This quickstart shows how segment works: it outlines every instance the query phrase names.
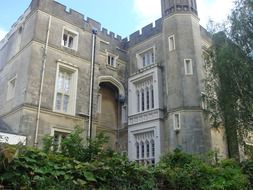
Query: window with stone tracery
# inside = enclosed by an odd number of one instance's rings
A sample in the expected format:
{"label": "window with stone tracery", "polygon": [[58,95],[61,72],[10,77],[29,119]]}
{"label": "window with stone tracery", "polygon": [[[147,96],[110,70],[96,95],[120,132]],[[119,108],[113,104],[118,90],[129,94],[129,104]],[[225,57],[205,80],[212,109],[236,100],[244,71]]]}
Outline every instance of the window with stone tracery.
{"label": "window with stone tracery", "polygon": [[136,111],[139,112],[147,111],[154,108],[155,107],[154,102],[154,90],[152,82],[152,79],[150,79],[146,81],[145,82],[136,84],[136,101],[137,105],[136,107]]}
{"label": "window with stone tracery", "polygon": [[155,146],[154,135],[154,131],[149,131],[147,132],[139,133],[134,135],[135,137],[135,142],[136,140],[135,146],[136,150],[134,151],[136,152],[135,159],[137,163],[146,165],[149,164],[154,164],[155,162]]}

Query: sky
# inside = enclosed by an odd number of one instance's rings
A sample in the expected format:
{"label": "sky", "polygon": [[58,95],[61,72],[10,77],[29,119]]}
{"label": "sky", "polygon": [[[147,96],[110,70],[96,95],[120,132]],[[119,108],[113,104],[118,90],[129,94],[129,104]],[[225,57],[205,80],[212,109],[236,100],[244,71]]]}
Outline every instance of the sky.
{"label": "sky", "polygon": [[[67,6],[67,8],[71,8],[85,15],[85,17],[89,17],[100,22],[103,27],[123,37],[128,37],[132,33],[151,23],[154,23],[154,21],[161,17],[160,0],[88,0],[56,0],[59,2]],[[233,0],[197,0],[198,10],[199,15],[200,19],[200,24],[205,27],[210,19],[217,23],[221,22],[225,20],[233,7]],[[3,0],[0,4],[0,41],[10,29],[12,24],[19,18],[30,4],[31,0]]]}

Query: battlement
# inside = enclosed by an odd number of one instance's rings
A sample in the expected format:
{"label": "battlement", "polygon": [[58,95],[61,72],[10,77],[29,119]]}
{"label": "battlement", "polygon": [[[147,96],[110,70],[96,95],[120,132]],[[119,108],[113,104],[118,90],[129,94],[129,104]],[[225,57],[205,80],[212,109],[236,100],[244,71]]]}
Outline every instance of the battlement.
{"label": "battlement", "polygon": [[142,29],[135,32],[131,34],[128,42],[129,44],[129,46],[131,46],[141,42],[144,41],[152,36],[162,32],[162,18],[159,19],[155,21],[155,25],[152,23],[142,28]]}
{"label": "battlement", "polygon": [[102,38],[106,38],[106,40],[115,40],[121,42],[122,37],[121,36],[109,31],[101,26],[100,22],[97,21],[89,17],[88,16],[86,20],[84,15],[70,8],[69,10],[65,5],[64,5],[54,0],[32,0],[31,4],[29,6],[22,16],[12,25],[11,29],[5,37],[5,38],[0,41],[0,49],[6,44],[9,38],[22,24],[25,20],[29,14],[37,10],[40,10],[58,18],[65,21],[70,23],[86,31],[87,31],[91,32],[94,28],[98,30],[98,35]]}
{"label": "battlement", "polygon": [[31,13],[31,7],[29,6],[23,14],[18,18],[16,22],[12,25],[10,30],[0,42],[0,51],[3,47],[8,41],[8,40],[10,37],[11,35],[12,37],[13,33],[21,27],[22,27],[22,25],[27,16]]}
{"label": "battlement", "polygon": [[104,28],[102,28],[101,23],[89,17],[88,16],[86,20],[83,14],[71,9],[68,10],[66,6],[54,0],[33,0],[31,4],[32,8],[34,9],[38,9],[51,15],[70,23],[77,26],[78,27],[91,32],[94,28],[98,30],[98,35],[101,35],[101,37],[111,38],[113,40],[121,40],[121,36],[117,35],[116,35],[112,32],[108,32],[108,30]]}

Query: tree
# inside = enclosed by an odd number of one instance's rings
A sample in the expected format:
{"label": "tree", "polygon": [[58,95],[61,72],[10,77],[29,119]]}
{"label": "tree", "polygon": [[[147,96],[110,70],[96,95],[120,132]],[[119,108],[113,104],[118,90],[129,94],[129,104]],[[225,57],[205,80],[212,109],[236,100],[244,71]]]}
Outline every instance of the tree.
{"label": "tree", "polygon": [[236,6],[231,15],[229,19],[231,24],[231,27],[230,36],[234,43],[235,43],[245,52],[248,57],[249,55],[252,59],[253,57],[253,7],[253,0],[239,0],[236,2]]}
{"label": "tree", "polygon": [[247,136],[247,133],[253,125],[253,5],[253,0],[240,0],[235,3],[236,7],[232,12],[229,21],[228,30],[223,29],[223,30],[213,35],[213,44],[206,57],[206,70],[207,76],[205,82],[208,106],[208,113],[214,127],[218,127],[221,123],[225,127],[228,145],[229,156],[234,158],[239,159],[239,150],[238,143],[244,145],[243,139]]}

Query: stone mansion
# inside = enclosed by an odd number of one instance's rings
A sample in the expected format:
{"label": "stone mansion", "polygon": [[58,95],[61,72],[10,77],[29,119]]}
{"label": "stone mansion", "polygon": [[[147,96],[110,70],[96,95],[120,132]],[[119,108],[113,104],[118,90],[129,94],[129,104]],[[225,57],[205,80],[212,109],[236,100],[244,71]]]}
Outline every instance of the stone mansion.
{"label": "stone mansion", "polygon": [[124,39],[102,27],[100,23],[88,17],[84,20],[84,15],[71,9],[67,11],[65,6],[53,0],[32,0],[31,4],[0,43],[0,134],[9,138],[14,137],[24,139],[26,144],[32,146],[41,146],[43,137],[47,134],[54,136],[55,143],[60,144],[61,140],[77,126],[84,128],[87,132],[92,129],[92,136],[103,131],[109,138],[108,146],[118,151],[128,155],[129,159],[144,163],[155,163],[163,153],[179,147],[188,153],[202,153],[213,149],[217,150],[221,156],[227,156],[226,141],[223,132],[211,129],[203,113],[203,99],[204,89],[203,80],[205,73],[203,69],[203,54],[211,44],[211,39],[207,32],[199,23],[196,0],[161,0],[162,17],[153,24],[148,25]]}

